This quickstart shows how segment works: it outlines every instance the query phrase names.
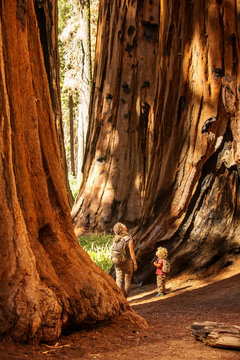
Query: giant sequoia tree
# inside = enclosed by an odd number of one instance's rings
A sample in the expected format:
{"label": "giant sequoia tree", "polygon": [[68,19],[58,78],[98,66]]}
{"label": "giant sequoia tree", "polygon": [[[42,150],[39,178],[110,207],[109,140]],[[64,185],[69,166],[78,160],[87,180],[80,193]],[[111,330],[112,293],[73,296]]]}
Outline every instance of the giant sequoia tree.
{"label": "giant sequoia tree", "polygon": [[6,336],[21,341],[53,341],[61,334],[61,330],[65,327],[107,319],[125,311],[126,316],[133,319],[138,317],[131,310],[112,279],[94,264],[79,245],[73,231],[60,157],[48,81],[39,34],[39,30],[34,7],[34,1],[0,0],[0,129],[0,240],[0,335],[1,339]]}
{"label": "giant sequoia tree", "polygon": [[155,72],[158,51],[159,13],[159,1],[140,1],[104,1],[100,3],[95,60],[95,71],[91,105],[90,121],[84,168],[84,177],[78,198],[73,211],[76,233],[81,232],[87,229],[105,230],[110,228],[115,220],[124,220],[131,224],[137,223],[141,217],[145,188],[145,178],[149,172],[151,161],[149,157],[151,153],[152,141],[153,112],[155,88],[156,83]]}
{"label": "giant sequoia tree", "polygon": [[41,44],[43,52],[45,67],[47,74],[52,106],[52,110],[56,128],[61,157],[61,161],[64,172],[66,188],[67,188],[68,200],[71,207],[74,201],[70,188],[68,177],[66,157],[64,145],[64,141],[60,97],[60,78],[59,69],[60,67],[58,45],[58,26],[57,22],[58,4],[57,0],[36,0],[34,3],[38,22]]}
{"label": "giant sequoia tree", "polygon": [[164,244],[169,249],[175,271],[179,271],[187,267],[197,269],[203,268],[224,258],[227,253],[239,250],[239,185],[240,143],[239,100],[240,85],[239,76],[239,22],[240,6],[238,1],[229,0],[193,1],[181,0],[160,1],[156,0],[134,1],[106,0],[101,2],[97,44],[96,61],[90,125],[84,169],[85,176],[73,214],[77,233],[88,229],[109,230],[117,219],[127,223],[135,235],[135,248],[140,265],[139,280],[148,272],[148,264],[157,245]]}

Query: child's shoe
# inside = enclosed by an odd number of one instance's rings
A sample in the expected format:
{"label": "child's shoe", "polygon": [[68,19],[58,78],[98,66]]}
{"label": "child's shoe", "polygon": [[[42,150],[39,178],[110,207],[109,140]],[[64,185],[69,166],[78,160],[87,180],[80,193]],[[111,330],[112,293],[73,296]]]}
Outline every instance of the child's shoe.
{"label": "child's shoe", "polygon": [[163,293],[159,293],[155,296],[158,297],[166,295]]}

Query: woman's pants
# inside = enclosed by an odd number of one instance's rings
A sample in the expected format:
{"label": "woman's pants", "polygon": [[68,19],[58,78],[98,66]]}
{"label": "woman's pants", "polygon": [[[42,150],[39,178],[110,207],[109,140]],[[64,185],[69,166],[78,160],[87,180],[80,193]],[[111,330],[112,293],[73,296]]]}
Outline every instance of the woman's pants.
{"label": "woman's pants", "polygon": [[124,263],[116,265],[115,264],[116,274],[116,282],[118,286],[123,292],[126,297],[128,296],[131,286],[131,282],[133,271],[133,263],[131,259],[129,259],[124,262]]}

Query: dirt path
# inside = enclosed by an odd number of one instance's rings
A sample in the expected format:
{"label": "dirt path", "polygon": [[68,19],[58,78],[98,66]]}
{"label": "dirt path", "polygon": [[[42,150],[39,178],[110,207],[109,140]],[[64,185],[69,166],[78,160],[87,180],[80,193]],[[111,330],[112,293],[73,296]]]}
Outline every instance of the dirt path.
{"label": "dirt path", "polygon": [[166,284],[170,294],[162,298],[155,297],[156,289],[154,284],[133,289],[129,301],[134,310],[148,321],[149,329],[140,330],[130,324],[125,324],[123,320],[119,319],[104,326],[90,330],[63,336],[55,346],[49,347],[43,345],[37,346],[17,346],[12,344],[0,343],[0,360],[21,360],[25,359],[40,360],[60,360],[64,359],[79,360],[101,359],[142,360],[157,360],[161,359],[168,360],[172,359],[181,360],[215,359],[234,360],[240,359],[240,351],[211,348],[196,340],[187,328],[195,321],[215,321],[238,325],[240,324],[240,259],[227,268],[218,276],[202,280],[194,276],[183,276],[173,279]]}

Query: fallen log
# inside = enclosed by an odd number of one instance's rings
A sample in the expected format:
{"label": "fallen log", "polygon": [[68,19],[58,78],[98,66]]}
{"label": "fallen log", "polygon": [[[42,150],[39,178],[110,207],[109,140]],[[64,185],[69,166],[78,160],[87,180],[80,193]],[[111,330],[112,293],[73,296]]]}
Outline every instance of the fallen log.
{"label": "fallen log", "polygon": [[207,321],[202,323],[195,322],[191,325],[190,329],[197,340],[201,341],[205,344],[213,347],[226,348],[240,350],[240,326],[234,325],[227,325],[222,323],[212,322]]}

